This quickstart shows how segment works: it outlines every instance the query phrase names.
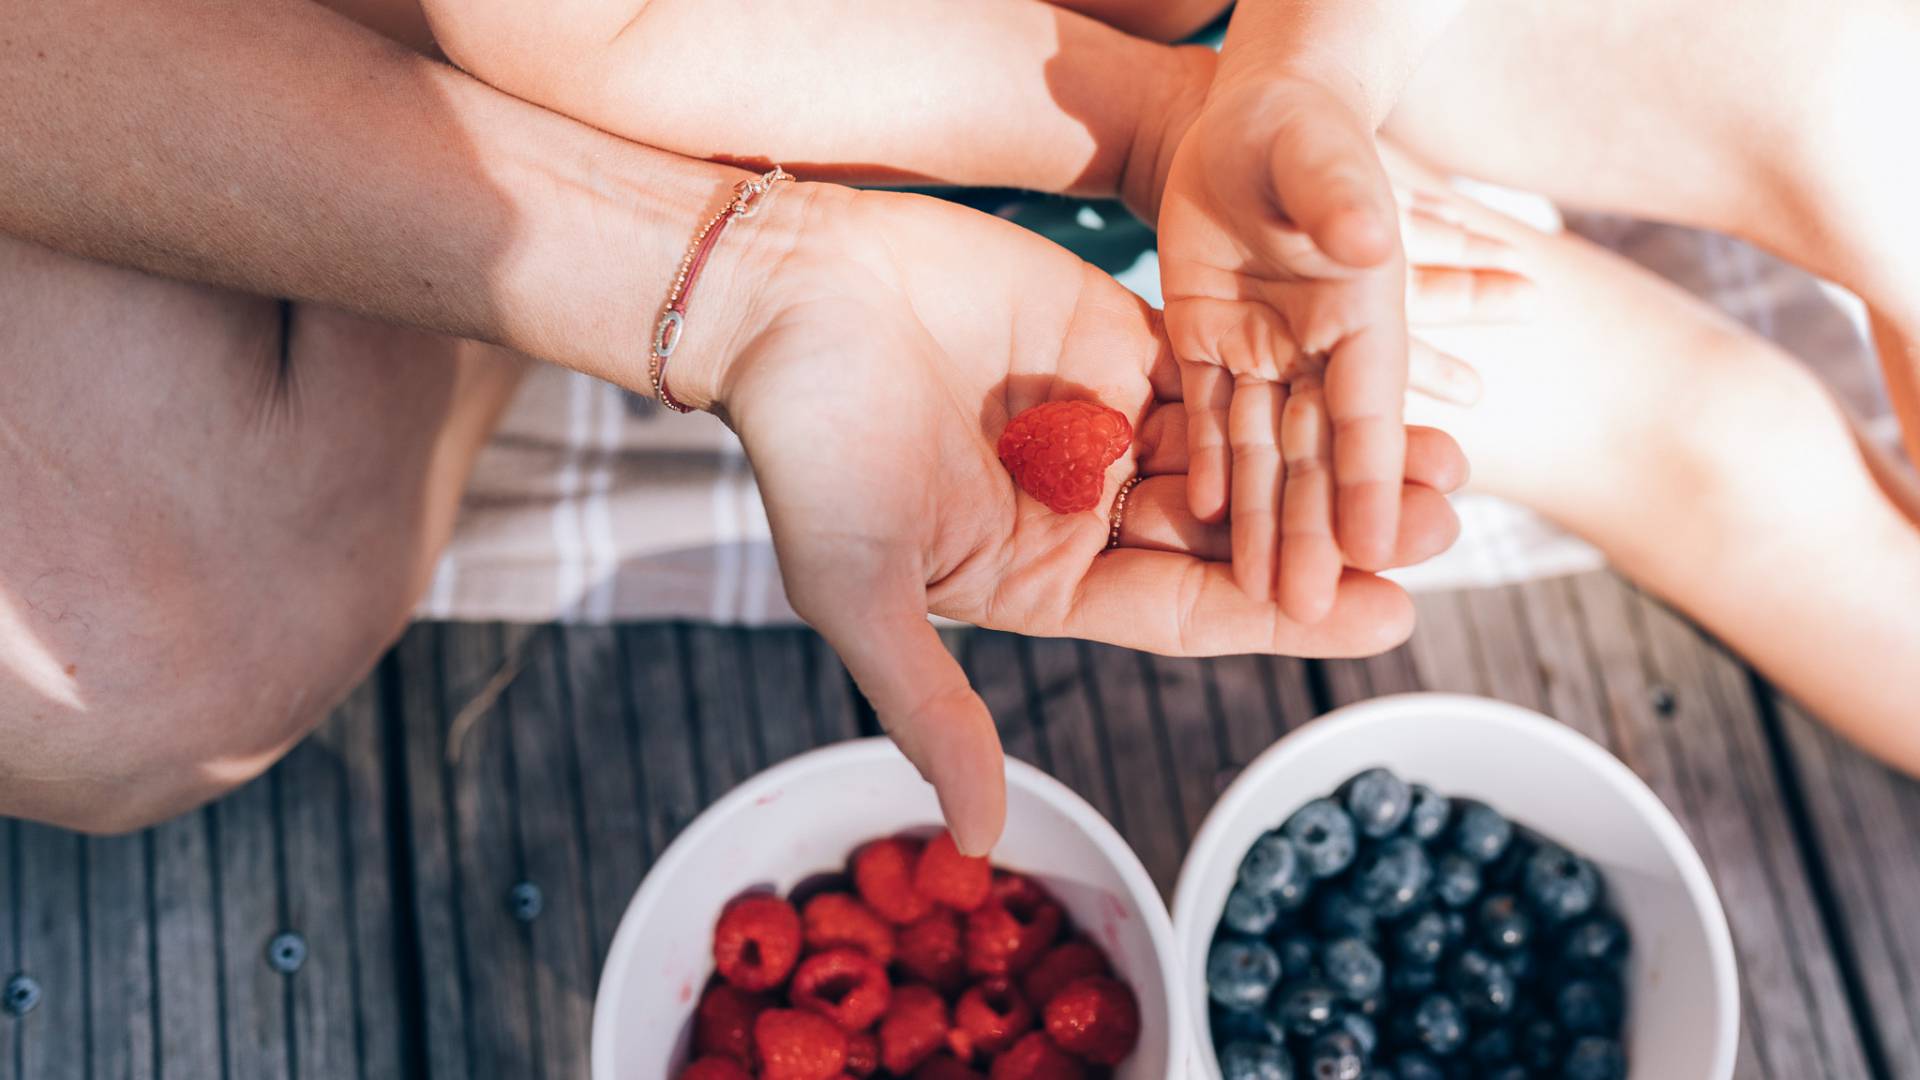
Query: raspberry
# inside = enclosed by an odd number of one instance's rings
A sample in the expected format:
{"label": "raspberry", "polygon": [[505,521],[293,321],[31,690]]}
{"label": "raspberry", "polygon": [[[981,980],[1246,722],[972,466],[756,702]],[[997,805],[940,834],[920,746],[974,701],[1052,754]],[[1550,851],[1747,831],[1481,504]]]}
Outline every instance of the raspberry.
{"label": "raspberry", "polygon": [[799,916],[789,903],[773,896],[756,894],[737,899],[728,905],[721,915],[714,934],[713,953],[717,969],[727,982],[742,990],[761,991],[773,989],[785,981],[800,955],[802,931]]}
{"label": "raspberry", "polygon": [[1042,1009],[1058,992],[1077,980],[1089,976],[1104,976],[1110,973],[1108,961],[1098,947],[1087,941],[1070,941],[1045,952],[1022,979],[1022,990],[1030,1006]]}
{"label": "raspberry", "polygon": [[860,849],[853,858],[853,875],[860,897],[881,917],[897,925],[905,925],[925,917],[933,908],[933,903],[913,887],[913,871],[922,847],[919,842],[904,838],[892,838],[873,842]]}
{"label": "raspberry", "polygon": [[863,950],[847,947],[816,954],[803,961],[795,972],[790,990],[790,999],[793,1005],[816,1013],[834,1022],[847,1032],[863,1031],[875,1024],[886,1012],[892,996],[892,988],[884,968]]}
{"label": "raspberry", "polygon": [[994,1061],[990,1071],[990,1080],[1084,1080],[1086,1073],[1081,1063],[1060,1049],[1043,1032],[1034,1032],[1027,1035]]}
{"label": "raspberry", "polygon": [[1032,1027],[1035,1019],[1033,1011],[1019,993],[1005,979],[990,979],[970,988],[955,1004],[953,1012],[953,1034],[950,1040],[957,1057],[968,1061],[977,1056],[991,1057],[1004,1051]]}
{"label": "raspberry", "polygon": [[1117,410],[1090,401],[1052,401],[1028,408],[1013,418],[999,437],[997,455],[1022,490],[1057,513],[1068,514],[1090,510],[1097,506],[1104,488],[1106,468],[1127,451],[1132,439],[1132,428],[1126,417]]}
{"label": "raspberry", "polygon": [[914,881],[917,891],[927,897],[956,910],[970,913],[986,902],[991,888],[992,870],[987,858],[962,856],[949,833],[943,832],[925,845],[916,867]]}
{"label": "raspberry", "polygon": [[795,1010],[768,1009],[757,1018],[754,1029],[756,1046],[762,1065],[761,1076],[768,1080],[832,1080],[840,1075],[847,1058],[847,1036],[830,1021],[813,1013]]}
{"label": "raspberry", "polygon": [[941,910],[899,930],[896,966],[908,976],[930,984],[943,992],[952,993],[966,981],[965,948],[960,916],[948,911]]}
{"label": "raspberry", "polygon": [[703,1057],[694,1061],[678,1074],[678,1080],[752,1080],[752,1075],[740,1064],[728,1057]]}
{"label": "raspberry", "polygon": [[866,1078],[878,1071],[880,1063],[880,1052],[878,1040],[874,1034],[861,1032],[848,1035],[848,1048],[845,1070],[848,1075],[857,1078]]}
{"label": "raspberry", "polygon": [[1064,911],[1036,884],[1019,874],[996,875],[989,902],[968,917],[966,936],[966,967],[974,975],[998,976],[1019,975],[1032,966],[1055,940],[1064,922]]}
{"label": "raspberry", "polygon": [[805,945],[811,952],[846,946],[863,949],[883,966],[891,964],[895,950],[895,936],[893,928],[864,903],[850,894],[834,892],[818,895],[808,902],[803,913]]}
{"label": "raspberry", "polygon": [[753,1062],[753,1044],[752,1029],[754,1020],[768,1005],[759,995],[746,993],[720,981],[709,987],[700,1000],[696,1013],[694,1044],[695,1053],[702,1056],[725,1056],[749,1067]]}
{"label": "raspberry", "polygon": [[1116,1066],[1132,1052],[1140,1033],[1140,1016],[1134,995],[1126,985],[1110,978],[1092,977],[1076,982],[1060,992],[1045,1007],[1045,1029],[1058,1046],[1094,1064]]}
{"label": "raspberry", "polygon": [[946,1047],[949,1029],[947,1005],[935,991],[926,986],[907,985],[896,988],[889,1010],[879,1027],[881,1063],[886,1070],[900,1076],[906,1076],[933,1054]]}
{"label": "raspberry", "polygon": [[953,1057],[943,1054],[929,1059],[912,1073],[911,1080],[986,1080],[981,1074],[962,1064]]}

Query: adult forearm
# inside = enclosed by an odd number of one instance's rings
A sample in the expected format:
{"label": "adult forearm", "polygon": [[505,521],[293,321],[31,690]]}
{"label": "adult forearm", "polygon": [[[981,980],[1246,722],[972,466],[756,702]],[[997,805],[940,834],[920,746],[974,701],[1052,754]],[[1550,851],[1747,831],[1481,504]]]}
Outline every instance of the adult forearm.
{"label": "adult forearm", "polygon": [[955,3],[950,0],[811,0],[793,5],[737,0],[575,0],[553,5],[529,5],[516,0],[426,0],[437,37],[453,60],[498,87],[620,134],[695,157],[781,164],[814,177],[863,182],[926,180],[1111,196],[1118,190],[1140,127],[1154,123],[1178,83],[1193,71],[1168,47],[1143,41],[1073,13],[1031,0]]}
{"label": "adult forearm", "polygon": [[1233,15],[1222,54],[1219,79],[1223,82],[1285,70],[1315,78],[1347,98],[1348,103],[1377,126],[1384,121],[1409,79],[1446,27],[1465,7],[1468,0],[1242,0]]}
{"label": "adult forearm", "polygon": [[0,43],[0,230],[67,251],[171,276],[324,303],[420,327],[486,340],[637,385],[651,322],[691,231],[738,173],[631,144],[507,96],[302,0],[195,0],[131,5],[89,0],[8,0]]}

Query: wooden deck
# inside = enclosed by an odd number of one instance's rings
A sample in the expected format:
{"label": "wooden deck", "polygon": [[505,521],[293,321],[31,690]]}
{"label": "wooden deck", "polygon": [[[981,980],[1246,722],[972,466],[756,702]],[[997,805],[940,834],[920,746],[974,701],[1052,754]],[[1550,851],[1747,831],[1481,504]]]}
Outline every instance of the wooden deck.
{"label": "wooden deck", "polygon": [[[191,1078],[584,1077],[596,973],[619,918],[650,861],[705,804],[754,771],[813,746],[875,730],[834,655],[811,633],[655,625],[597,628],[419,625],[329,723],[274,771],[221,803],[134,837],[93,839],[0,820],[0,980],[12,980],[16,1007],[37,988],[39,1002],[22,1016],[0,1010],[0,1080]],[[1683,621],[1607,574],[1424,599],[1422,630],[1408,649],[1368,662],[1321,663],[1246,657],[1184,662],[1080,643],[967,631],[950,637],[1001,723],[1009,751],[1060,776],[1118,824],[1164,890],[1172,884],[1186,840],[1235,770],[1286,730],[1339,703],[1416,687],[1474,691],[1545,709],[1607,745],[1644,776],[1690,830],[1720,888],[1738,947],[1746,1002],[1739,1075],[1779,1080],[1920,1078],[1920,788],[1848,750]]]}

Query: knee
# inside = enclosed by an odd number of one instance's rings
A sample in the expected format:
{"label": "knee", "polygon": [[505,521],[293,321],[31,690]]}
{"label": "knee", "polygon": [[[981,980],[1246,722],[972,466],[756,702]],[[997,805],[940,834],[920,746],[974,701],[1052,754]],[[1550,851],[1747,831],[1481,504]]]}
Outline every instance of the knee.
{"label": "knee", "polygon": [[[411,591],[350,561],[318,567],[288,559],[276,568],[198,543],[150,538],[118,561],[90,559],[86,573],[40,573],[18,588],[0,566],[0,812],[91,833],[115,833],[145,827],[210,801],[260,775],[320,722],[361,678],[404,624]],[[23,614],[9,625],[8,606]]]}

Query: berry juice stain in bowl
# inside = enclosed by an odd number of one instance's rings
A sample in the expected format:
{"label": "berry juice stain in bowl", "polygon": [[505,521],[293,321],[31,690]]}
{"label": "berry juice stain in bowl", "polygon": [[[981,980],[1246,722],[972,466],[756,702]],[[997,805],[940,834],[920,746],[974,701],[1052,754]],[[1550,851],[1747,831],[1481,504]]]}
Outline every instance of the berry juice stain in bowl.
{"label": "berry juice stain in bowl", "polygon": [[1604,877],[1586,858],[1511,821],[1498,808],[1406,782],[1389,770],[1374,767],[1349,778],[1335,793],[1309,801],[1255,840],[1241,861],[1206,958],[1206,983],[1213,1040],[1223,1080],[1438,1080],[1465,1075],[1497,1080],[1624,1080],[1628,1066],[1621,1037],[1628,1008],[1624,971],[1632,946],[1627,925],[1608,907]]}

